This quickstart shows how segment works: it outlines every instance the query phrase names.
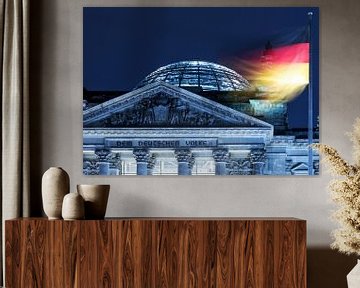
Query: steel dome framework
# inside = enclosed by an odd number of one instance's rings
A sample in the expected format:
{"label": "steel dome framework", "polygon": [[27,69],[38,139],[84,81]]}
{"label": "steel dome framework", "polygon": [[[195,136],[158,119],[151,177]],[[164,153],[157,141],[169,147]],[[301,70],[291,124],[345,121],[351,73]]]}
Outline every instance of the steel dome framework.
{"label": "steel dome framework", "polygon": [[161,81],[186,89],[196,89],[204,91],[243,91],[248,90],[251,86],[247,80],[236,72],[224,66],[210,62],[200,61],[183,61],[181,62],[173,63],[159,68],[147,76],[137,85],[135,89],[142,87],[157,81]]}

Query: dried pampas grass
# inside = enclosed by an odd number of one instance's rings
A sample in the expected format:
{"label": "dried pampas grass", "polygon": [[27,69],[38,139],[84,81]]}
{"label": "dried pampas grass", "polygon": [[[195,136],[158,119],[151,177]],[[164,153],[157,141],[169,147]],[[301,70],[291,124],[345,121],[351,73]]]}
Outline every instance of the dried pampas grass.
{"label": "dried pampas grass", "polygon": [[333,213],[332,218],[343,226],[336,230],[332,234],[334,241],[331,246],[334,249],[347,254],[356,254],[360,256],[360,118],[357,118],[354,124],[352,133],[348,133],[353,144],[354,165],[350,164],[342,158],[336,149],[330,146],[323,144],[314,144],[311,146],[325,156],[324,160],[330,165],[331,170],[334,175],[341,176],[331,181],[329,186],[332,200],[338,205],[338,209]]}

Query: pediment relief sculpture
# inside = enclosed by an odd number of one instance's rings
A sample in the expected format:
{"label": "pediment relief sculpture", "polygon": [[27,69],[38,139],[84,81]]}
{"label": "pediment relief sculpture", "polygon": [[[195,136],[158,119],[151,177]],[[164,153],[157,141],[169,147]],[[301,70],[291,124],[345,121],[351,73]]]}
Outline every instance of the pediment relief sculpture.
{"label": "pediment relief sculpture", "polygon": [[102,105],[84,113],[84,128],[104,128],[171,127],[205,127],[209,128],[214,127],[262,127],[271,128],[271,125],[207,99],[201,97],[185,90],[175,87],[176,93],[169,93],[167,85],[159,84],[151,91],[135,93],[122,96],[112,103],[108,105]]}

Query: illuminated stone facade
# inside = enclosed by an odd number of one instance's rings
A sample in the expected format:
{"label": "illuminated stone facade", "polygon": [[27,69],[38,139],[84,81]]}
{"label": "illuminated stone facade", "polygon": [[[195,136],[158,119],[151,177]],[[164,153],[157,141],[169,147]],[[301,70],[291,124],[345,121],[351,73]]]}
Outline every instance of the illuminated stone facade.
{"label": "illuminated stone facade", "polygon": [[[169,67],[157,70],[144,79],[134,90],[105,101],[95,104],[88,99],[84,101],[83,124],[83,174],[88,175],[304,175],[308,174],[308,143],[306,138],[300,139],[290,134],[287,128],[287,107],[285,103],[272,103],[265,99],[257,97],[255,93],[248,93],[250,85],[245,79],[228,68],[212,63],[197,61],[180,62],[173,71]],[[318,155],[314,154],[313,170],[318,174]]]}

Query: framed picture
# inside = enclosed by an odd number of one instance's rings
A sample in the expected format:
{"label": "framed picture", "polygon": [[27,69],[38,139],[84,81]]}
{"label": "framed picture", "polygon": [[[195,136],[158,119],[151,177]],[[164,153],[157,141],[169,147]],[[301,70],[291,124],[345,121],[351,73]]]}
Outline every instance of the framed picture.
{"label": "framed picture", "polygon": [[319,173],[318,154],[308,146],[319,139],[319,9],[312,7],[290,8],[224,8],[165,8],[85,7],[83,11],[83,66],[83,175],[315,175]]}

